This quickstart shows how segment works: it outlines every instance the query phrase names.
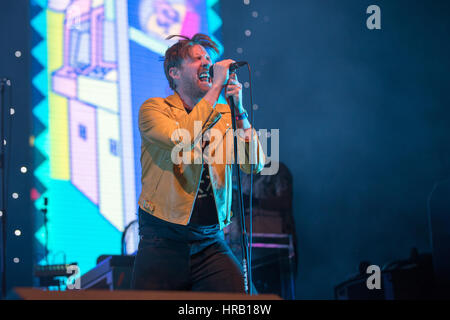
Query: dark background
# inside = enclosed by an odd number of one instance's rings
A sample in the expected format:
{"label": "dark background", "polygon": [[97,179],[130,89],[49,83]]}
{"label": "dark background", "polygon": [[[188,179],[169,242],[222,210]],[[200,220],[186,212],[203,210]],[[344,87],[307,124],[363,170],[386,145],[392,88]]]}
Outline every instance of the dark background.
{"label": "dark background", "polygon": [[[253,74],[254,101],[259,107],[255,115],[256,128],[280,129],[280,158],[290,169],[294,178],[294,213],[298,240],[299,262],[296,291],[297,299],[333,299],[333,287],[357,272],[359,261],[366,260],[381,266],[393,260],[407,258],[413,246],[421,252],[431,252],[427,209],[427,198],[435,182],[450,177],[450,162],[449,59],[450,1],[360,0],[311,0],[289,1],[251,0],[247,6],[242,0],[224,0],[219,3],[223,20],[222,39],[226,49],[224,57],[250,61]],[[32,286],[33,222],[39,212],[31,205],[28,188],[32,183],[32,155],[29,137],[39,129],[31,126],[30,100],[37,95],[31,85],[31,77],[40,70],[31,70],[31,46],[34,38],[29,27],[30,16],[28,0],[2,1],[0,10],[1,24],[0,77],[7,76],[12,80],[14,96],[11,104],[6,98],[6,105],[15,107],[14,124],[11,135],[16,139],[8,142],[11,149],[9,191],[19,193],[19,200],[13,200],[8,192],[8,286]],[[366,26],[366,8],[373,3],[381,8],[381,30],[368,30]],[[244,68],[238,74],[242,81],[246,81],[246,72]],[[28,174],[20,173],[20,166],[28,166]],[[20,237],[13,234],[16,229],[23,231]],[[14,257],[20,258],[20,263],[12,263]],[[17,50],[21,50],[21,57],[14,56]],[[250,38],[243,33],[251,29]],[[259,14],[256,18],[251,15],[254,10]],[[247,88],[244,97],[249,98]]]}
{"label": "dark background", "polygon": [[[252,66],[254,102],[259,107],[255,114],[256,128],[280,128],[280,160],[290,168],[294,179],[294,214],[298,240],[299,262],[296,290],[297,299],[333,299],[333,287],[358,271],[359,262],[363,260],[382,266],[391,261],[408,258],[412,247],[416,247],[420,253],[431,253],[430,234],[427,212],[427,198],[435,182],[450,177],[449,55],[450,1],[409,1],[313,0],[291,1],[250,0],[248,5],[241,0],[225,0],[220,2],[223,23],[222,32],[225,49],[224,57],[248,61]],[[381,30],[368,30],[366,8],[374,4],[381,8]],[[238,74],[241,82],[248,80],[247,71],[244,67]],[[245,99],[249,99],[249,90],[245,89]],[[245,36],[245,30],[251,30],[251,36]],[[255,19],[252,14],[255,10],[258,14]]]}

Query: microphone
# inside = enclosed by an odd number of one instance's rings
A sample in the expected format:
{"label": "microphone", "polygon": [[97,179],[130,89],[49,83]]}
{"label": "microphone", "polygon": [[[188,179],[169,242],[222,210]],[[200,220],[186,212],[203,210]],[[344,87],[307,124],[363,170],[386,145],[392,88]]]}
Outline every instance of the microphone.
{"label": "microphone", "polygon": [[[230,74],[232,72],[233,72],[240,67],[241,67],[249,63],[245,61],[240,61],[238,62],[237,62],[230,64],[229,69]],[[214,75],[213,66],[215,65],[212,65],[209,70],[209,74],[212,79]]]}

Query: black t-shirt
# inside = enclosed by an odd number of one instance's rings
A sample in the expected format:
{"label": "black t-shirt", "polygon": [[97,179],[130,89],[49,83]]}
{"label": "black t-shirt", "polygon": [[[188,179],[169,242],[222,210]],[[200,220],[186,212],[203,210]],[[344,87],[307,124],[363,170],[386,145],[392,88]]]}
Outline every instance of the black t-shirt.
{"label": "black t-shirt", "polygon": [[189,224],[192,225],[213,225],[218,224],[217,211],[213,192],[210,178],[208,165],[204,163],[199,189],[195,200],[194,207]]}
{"label": "black t-shirt", "polygon": [[[217,211],[213,191],[209,174],[208,164],[204,163],[199,188],[196,199],[195,198],[194,206],[189,225],[210,226],[218,224]],[[202,148],[204,152],[205,147],[206,149],[207,144]],[[190,110],[185,108],[189,114]]]}

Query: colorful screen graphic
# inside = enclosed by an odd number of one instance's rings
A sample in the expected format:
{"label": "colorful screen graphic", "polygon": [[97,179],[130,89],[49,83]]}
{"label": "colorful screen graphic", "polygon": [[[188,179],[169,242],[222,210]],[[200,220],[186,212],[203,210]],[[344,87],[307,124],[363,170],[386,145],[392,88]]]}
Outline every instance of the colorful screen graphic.
{"label": "colorful screen graphic", "polygon": [[131,225],[126,249],[129,254],[137,249],[136,219],[137,201],[140,191],[140,137],[137,125],[138,110],[143,101],[151,97],[171,94],[163,69],[162,58],[166,49],[175,41],[164,40],[170,34],[192,35],[199,32],[208,34],[221,45],[217,37],[221,21],[216,11],[218,0],[31,0],[33,36],[33,96],[35,167],[35,185],[32,194],[37,212],[43,207],[44,199],[48,198],[48,242],[42,219],[37,219],[36,240],[37,263],[43,264],[43,244],[48,243],[50,263],[77,262],[82,274],[93,268],[98,257],[105,254],[120,254],[122,234],[127,226]]}

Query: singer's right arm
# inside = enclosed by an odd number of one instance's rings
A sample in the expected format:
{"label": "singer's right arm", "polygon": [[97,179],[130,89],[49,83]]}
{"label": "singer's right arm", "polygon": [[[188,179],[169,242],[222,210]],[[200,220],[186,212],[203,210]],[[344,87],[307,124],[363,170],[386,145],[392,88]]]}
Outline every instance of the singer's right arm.
{"label": "singer's right arm", "polygon": [[206,94],[204,97],[204,98],[210,105],[215,106],[218,100],[223,87],[223,85],[213,83],[212,87],[211,88]]}
{"label": "singer's right arm", "polygon": [[[197,142],[205,132],[215,124],[220,119],[221,115],[215,108],[218,99],[222,89],[228,80],[229,72],[229,65],[235,61],[227,59],[218,62],[213,66],[215,75],[212,81],[212,86],[205,95],[193,108],[191,112],[177,119],[173,117],[169,106],[163,98],[153,98],[146,101],[141,107],[139,113],[139,127],[142,137],[148,141],[157,144],[163,148],[170,149],[181,143],[192,150]],[[183,137],[182,129],[187,130],[190,136],[189,141],[182,141]],[[194,130],[194,125],[195,121],[201,121],[201,130]]]}

